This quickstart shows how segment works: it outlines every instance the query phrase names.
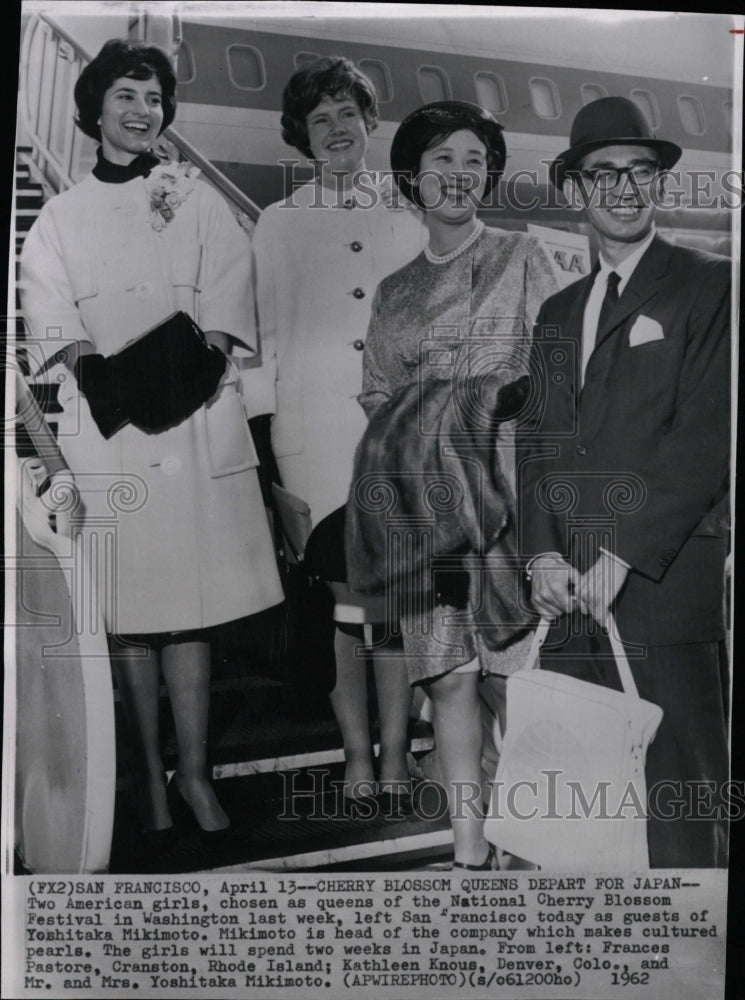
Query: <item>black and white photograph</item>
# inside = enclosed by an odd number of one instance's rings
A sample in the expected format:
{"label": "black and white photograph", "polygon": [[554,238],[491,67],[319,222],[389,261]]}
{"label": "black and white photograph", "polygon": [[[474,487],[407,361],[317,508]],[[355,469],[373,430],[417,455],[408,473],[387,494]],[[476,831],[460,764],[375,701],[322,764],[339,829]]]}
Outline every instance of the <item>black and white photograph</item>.
{"label": "black and white photograph", "polygon": [[383,3],[21,0],[9,239],[5,393],[5,594],[2,837],[2,996],[558,1000],[725,1000],[737,992],[732,900],[745,782],[732,764],[738,717],[734,659],[734,501],[742,205],[743,14]]}

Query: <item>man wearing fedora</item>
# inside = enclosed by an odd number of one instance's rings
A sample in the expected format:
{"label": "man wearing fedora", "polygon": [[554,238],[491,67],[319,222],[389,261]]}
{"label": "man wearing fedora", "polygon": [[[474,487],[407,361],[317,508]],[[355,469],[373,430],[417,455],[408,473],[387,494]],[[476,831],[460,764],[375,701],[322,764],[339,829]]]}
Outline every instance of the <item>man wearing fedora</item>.
{"label": "man wearing fedora", "polygon": [[532,368],[538,402],[524,428],[519,475],[521,544],[528,563],[533,608],[554,621],[540,666],[615,688],[620,686],[604,625],[611,611],[626,647],[640,696],[661,706],[665,714],[646,758],[649,854],[651,867],[709,867],[726,865],[726,831],[721,798],[728,773],[726,707],[728,688],[724,638],[724,569],[728,538],[727,480],[730,451],[730,262],[726,258],[671,245],[655,231],[656,202],[665,185],[661,173],[673,167],[683,151],[673,143],[655,138],[641,110],[624,97],[607,97],[588,104],[574,118],[569,148],[550,165],[551,180],[573,206],[583,209],[598,238],[599,258],[593,272],[544,302],[535,327]]}

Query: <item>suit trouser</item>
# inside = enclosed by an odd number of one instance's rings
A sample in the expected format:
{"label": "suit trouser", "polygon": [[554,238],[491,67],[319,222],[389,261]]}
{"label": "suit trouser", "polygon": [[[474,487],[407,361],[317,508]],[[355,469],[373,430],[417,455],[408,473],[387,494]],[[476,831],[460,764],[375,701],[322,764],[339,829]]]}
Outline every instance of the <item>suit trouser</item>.
{"label": "suit trouser", "polygon": [[[661,706],[664,714],[655,738],[648,748],[645,769],[649,805],[648,836],[650,866],[654,868],[726,867],[727,861],[727,806],[725,785],[729,772],[726,715],[727,692],[722,687],[726,671],[726,654],[723,643],[715,642],[646,647],[638,658],[628,646],[629,661],[640,697]],[[577,615],[572,621],[579,626],[560,646],[549,636],[541,656],[541,667],[621,690],[620,680],[608,639],[600,630],[589,636],[586,629],[587,620]]]}

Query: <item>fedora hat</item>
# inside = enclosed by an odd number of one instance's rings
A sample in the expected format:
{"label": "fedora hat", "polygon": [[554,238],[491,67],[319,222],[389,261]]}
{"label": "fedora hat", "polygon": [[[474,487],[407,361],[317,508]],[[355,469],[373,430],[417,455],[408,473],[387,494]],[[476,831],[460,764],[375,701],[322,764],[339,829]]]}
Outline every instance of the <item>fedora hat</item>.
{"label": "fedora hat", "polygon": [[682,148],[670,141],[657,139],[651,129],[643,112],[633,101],[623,97],[605,97],[589,103],[578,112],[573,123],[570,136],[570,147],[555,159],[549,169],[551,180],[556,187],[561,187],[566,176],[586,154],[605,146],[616,145],[637,145],[650,147],[657,152],[663,169],[670,169],[682,155]]}
{"label": "fedora hat", "polygon": [[430,103],[413,110],[400,124],[393,138],[390,154],[391,167],[395,182],[405,197],[422,207],[418,199],[417,186],[412,182],[420,172],[421,155],[437,135],[467,129],[472,131],[481,138],[487,148],[488,156],[487,180],[484,193],[488,194],[501,175],[506,161],[506,145],[502,134],[503,128],[490,113],[478,105],[464,101],[450,100]]}

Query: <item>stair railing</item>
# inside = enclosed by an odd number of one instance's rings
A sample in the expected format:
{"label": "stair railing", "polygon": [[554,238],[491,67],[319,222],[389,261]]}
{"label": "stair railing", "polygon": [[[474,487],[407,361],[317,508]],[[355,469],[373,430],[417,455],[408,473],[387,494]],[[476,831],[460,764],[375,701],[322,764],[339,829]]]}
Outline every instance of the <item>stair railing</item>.
{"label": "stair railing", "polygon": [[[75,109],[73,93],[75,83],[82,69],[92,58],[89,52],[47,13],[35,12],[30,19],[24,35],[21,52],[20,109],[21,122],[34,151],[34,161],[59,193],[79,181],[79,162],[85,138],[74,124]],[[261,209],[206,157],[171,125],[162,134],[178,151],[181,157],[197,166],[205,179],[215,187],[236,208],[240,222],[242,214],[255,224]]]}

